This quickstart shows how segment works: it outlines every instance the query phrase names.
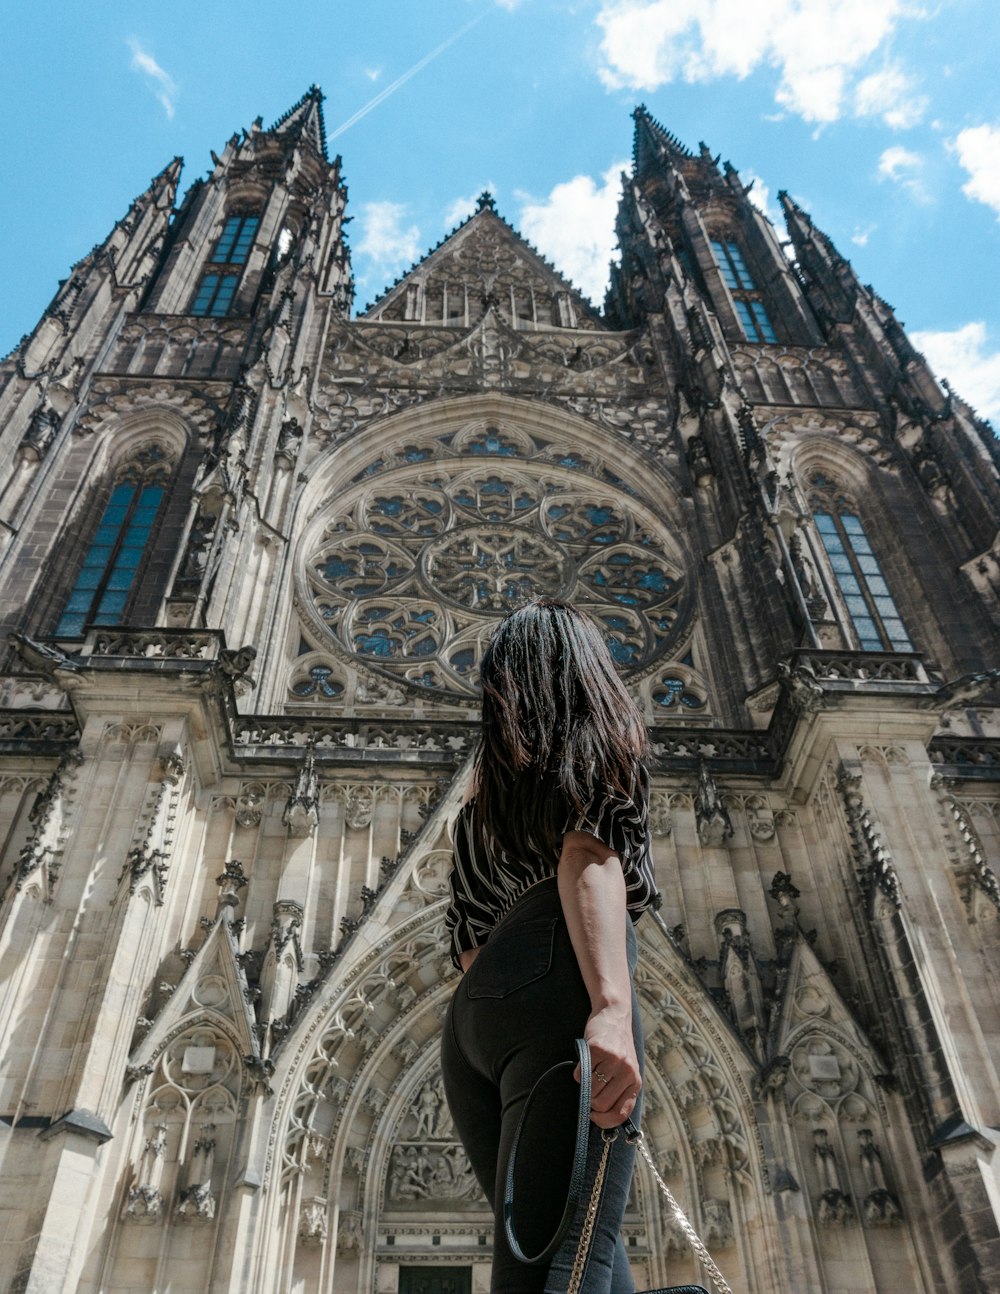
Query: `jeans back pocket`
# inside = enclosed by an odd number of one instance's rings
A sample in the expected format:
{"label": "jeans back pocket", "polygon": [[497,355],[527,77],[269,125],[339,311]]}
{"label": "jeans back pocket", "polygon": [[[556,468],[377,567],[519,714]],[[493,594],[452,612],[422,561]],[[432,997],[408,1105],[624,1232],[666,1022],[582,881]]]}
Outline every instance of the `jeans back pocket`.
{"label": "jeans back pocket", "polygon": [[498,928],[491,936],[468,973],[466,985],[469,998],[503,998],[545,976],[551,968],[554,932],[557,922],[555,916],[512,922],[509,926]]}

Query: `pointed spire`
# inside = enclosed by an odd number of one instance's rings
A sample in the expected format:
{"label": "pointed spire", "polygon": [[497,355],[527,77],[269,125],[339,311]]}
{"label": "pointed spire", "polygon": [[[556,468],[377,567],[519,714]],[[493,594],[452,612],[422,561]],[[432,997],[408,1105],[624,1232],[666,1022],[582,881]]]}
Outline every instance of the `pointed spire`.
{"label": "pointed spire", "polygon": [[301,99],[284,113],[270,128],[270,133],[277,133],[308,138],[319,154],[327,161],[325,124],[322,107],[324,96],[319,87],[314,84],[310,86]]}
{"label": "pointed spire", "polygon": [[633,159],[634,171],[636,175],[659,162],[665,152],[677,160],[693,158],[692,152],[683,145],[678,138],[666,130],[648,111],[645,105],[639,105],[632,114],[635,125],[633,148]]}

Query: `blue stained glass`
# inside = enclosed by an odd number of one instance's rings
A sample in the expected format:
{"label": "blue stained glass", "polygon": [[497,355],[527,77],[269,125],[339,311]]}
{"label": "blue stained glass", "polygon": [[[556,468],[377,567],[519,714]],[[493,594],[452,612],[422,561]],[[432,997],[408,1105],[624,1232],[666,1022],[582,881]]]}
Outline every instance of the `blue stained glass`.
{"label": "blue stained glass", "polygon": [[106,587],[110,590],[114,590],[127,592],[131,586],[134,578],[134,571],[130,570],[120,570],[116,568],[108,579]]}
{"label": "blue stained glass", "polygon": [[613,660],[618,664],[627,666],[632,664],[636,661],[638,653],[637,647],[614,636],[608,636],[606,639],[607,645]]}
{"label": "blue stained glass", "polygon": [[828,534],[836,534],[836,524],[832,516],[818,511],[815,515],[815,521],[817,528],[821,533]]}
{"label": "blue stained glass", "polygon": [[373,505],[375,510],[385,515],[394,517],[399,516],[403,509],[404,505],[403,500],[398,496],[391,498],[376,498]]}
{"label": "blue stained glass", "polygon": [[598,526],[607,524],[613,517],[613,510],[609,507],[603,507],[596,505],[590,505],[585,509],[585,513],[592,525]]}
{"label": "blue stained glass", "polygon": [[841,589],[847,594],[861,595],[861,587],[856,577],[852,576],[844,576],[839,579]]}
{"label": "blue stained glass", "polygon": [[845,600],[849,614],[854,618],[864,615],[869,610],[863,597],[859,596],[847,596]]}
{"label": "blue stained glass", "polygon": [[873,555],[860,555],[857,560],[858,567],[865,575],[876,576],[881,576],[881,570],[878,561]]}
{"label": "blue stained glass", "polygon": [[89,569],[85,567],[81,572],[75,587],[77,591],[83,591],[88,590],[92,592],[96,590],[99,586],[102,572],[102,568]]}
{"label": "blue stained glass", "polygon": [[66,614],[61,617],[56,633],[56,637],[77,637],[83,634],[84,616]]}
{"label": "blue stained glass", "polygon": [[618,536],[615,532],[598,532],[592,535],[592,542],[596,544],[607,545],[615,542]]}
{"label": "blue stained glass", "polygon": [[433,609],[428,609],[421,612],[411,611],[410,616],[411,620],[421,624],[432,623],[435,618],[436,614]]}
{"label": "blue stained glass", "polygon": [[74,590],[69,597],[66,610],[76,612],[85,612],[89,610],[93,599],[91,593],[78,590]]}
{"label": "blue stained glass", "polygon": [[377,629],[371,634],[355,636],[355,648],[359,653],[383,657],[390,657],[396,654],[398,649],[397,643],[389,637],[386,629]]}
{"label": "blue stained glass", "polygon": [[849,574],[852,568],[849,559],[845,553],[830,553],[830,558],[831,566],[834,572],[840,574]]}
{"label": "blue stained glass", "polygon": [[676,702],[685,688],[682,680],[674,678],[664,678],[660,681],[664,692],[658,692],[656,696],[657,703],[665,707],[671,706]]}
{"label": "blue stained glass", "polygon": [[475,506],[476,501],[475,497],[466,490],[456,492],[455,496],[456,502],[463,506],[468,507]]}
{"label": "blue stained glass", "polygon": [[414,656],[424,656],[433,655],[437,649],[437,644],[435,640],[429,636],[421,639],[412,646],[409,653]]}
{"label": "blue stained glass", "polygon": [[482,483],[481,489],[483,495],[505,495],[509,494],[509,486],[504,482],[494,479]]}
{"label": "blue stained glass", "polygon": [[94,545],[89,549],[84,563],[85,567],[96,567],[103,570],[110,559],[113,548],[109,545]]}
{"label": "blue stained glass", "polygon": [[775,343],[777,338],[764,306],[760,301],[753,301],[751,306],[756,324],[764,341],[768,343]]}
{"label": "blue stained glass", "polygon": [[622,592],[615,595],[616,600],[621,604],[630,607],[635,607],[639,605],[639,600],[637,596],[631,593]]}
{"label": "blue stained glass", "polygon": [[417,462],[424,461],[430,457],[432,451],[425,449],[419,449],[411,446],[406,449],[404,456],[407,462]]}
{"label": "blue stained glass", "polygon": [[292,690],[296,695],[308,696],[318,692],[328,697],[333,697],[345,691],[343,685],[330,677],[332,670],[326,666],[317,665],[312,667],[309,672],[309,679],[300,681],[293,686]]}
{"label": "blue stained glass", "polygon": [[845,532],[851,535],[855,535],[864,536],[863,528],[859,517],[853,514],[845,512],[841,514],[841,521]]}
{"label": "blue stained glass", "polygon": [[870,590],[875,597],[892,597],[884,579],[879,575],[868,579],[867,582]]}
{"label": "blue stained glass", "polygon": [[562,457],[557,460],[559,465],[570,468],[583,468],[587,465],[579,456],[570,454]]}
{"label": "blue stained glass", "polygon": [[682,706],[694,709],[703,707],[704,701],[691,692],[684,692],[680,698]]}
{"label": "blue stained glass", "polygon": [[338,556],[327,559],[324,563],[317,567],[318,572],[326,579],[332,582],[357,574],[357,559],[350,561]]}
{"label": "blue stained glass", "polygon": [[118,592],[108,591],[100,598],[99,609],[102,615],[111,612],[118,614],[124,610],[127,594],[126,592]]}
{"label": "blue stained glass", "polygon": [[753,342],[759,341],[758,332],[747,305],[744,301],[736,300],[733,304],[746,338]]}
{"label": "blue stained glass", "polygon": [[469,648],[464,648],[452,654],[450,661],[451,666],[459,673],[466,673],[474,667],[475,663],[475,653],[473,649]]}
{"label": "blue stained glass", "polygon": [[655,592],[662,593],[666,591],[671,584],[662,570],[654,569],[643,573],[638,580],[639,587]]}
{"label": "blue stained glass", "polygon": [[601,617],[605,624],[611,629],[622,632],[627,632],[631,627],[629,621],[624,617],[613,615]]}

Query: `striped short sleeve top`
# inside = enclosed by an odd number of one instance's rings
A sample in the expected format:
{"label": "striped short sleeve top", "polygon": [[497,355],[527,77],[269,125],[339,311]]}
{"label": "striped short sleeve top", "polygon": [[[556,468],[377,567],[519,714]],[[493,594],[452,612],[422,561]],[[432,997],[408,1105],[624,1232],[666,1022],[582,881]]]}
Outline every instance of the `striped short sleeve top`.
{"label": "striped short sleeve top", "polygon": [[[529,843],[515,856],[504,850],[494,838],[484,839],[476,830],[472,800],[461,809],[454,828],[454,863],[451,875],[451,901],[445,919],[451,942],[451,957],[457,967],[459,953],[485,944],[494,927],[523,893],[539,882],[557,874],[559,851],[546,856]],[[625,878],[627,910],[634,920],[651,905],[658,894],[653,875],[648,824],[648,775],[641,769],[632,795],[598,791],[584,814],[568,819],[565,831],[588,831],[618,854]]]}

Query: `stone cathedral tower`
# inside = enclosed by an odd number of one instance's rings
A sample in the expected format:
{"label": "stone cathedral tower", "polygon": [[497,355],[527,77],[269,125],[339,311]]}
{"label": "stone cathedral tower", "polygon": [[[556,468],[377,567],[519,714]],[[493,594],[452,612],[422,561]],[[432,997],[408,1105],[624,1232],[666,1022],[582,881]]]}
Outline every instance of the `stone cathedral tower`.
{"label": "stone cathedral tower", "polygon": [[[488,1288],[490,1221],[442,1106],[437,1039],[454,977],[441,936],[451,821],[464,795],[475,734],[477,660],[499,614],[540,591],[572,599],[596,616],[653,732],[653,840],[663,908],[640,923],[640,991],[647,1033],[646,1130],[658,1161],[737,1290],[863,1293],[1000,1290],[1000,691],[1000,488],[996,440],[957,396],[940,388],[889,308],[790,199],[784,198],[792,260],[732,168],[686,148],[640,109],[617,225],[622,254],[603,315],[518,236],[484,193],[476,212],[367,310],[354,318],[341,163],[326,156],[319,91],[312,90],[278,122],[237,135],[175,209],[175,160],[65,281],[37,327],[0,366],[0,884],[0,1280],[13,1291],[479,1294]],[[697,1279],[697,1267],[641,1168],[625,1226],[640,1288]]]}

